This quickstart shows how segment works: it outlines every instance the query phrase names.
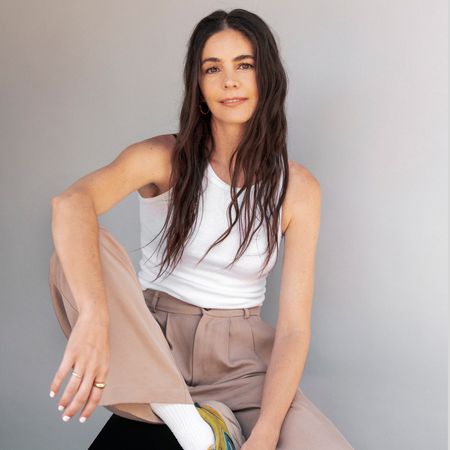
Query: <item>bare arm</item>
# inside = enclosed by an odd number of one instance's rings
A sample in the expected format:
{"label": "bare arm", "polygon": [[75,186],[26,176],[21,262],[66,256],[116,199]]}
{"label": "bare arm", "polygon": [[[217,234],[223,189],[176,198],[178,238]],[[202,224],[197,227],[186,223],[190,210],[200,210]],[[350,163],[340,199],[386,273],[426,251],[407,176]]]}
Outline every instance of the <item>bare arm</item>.
{"label": "bare arm", "polygon": [[310,332],[310,324],[313,298],[315,261],[320,225],[321,191],[319,183],[312,174],[295,162],[290,175],[290,202],[292,214],[285,235],[285,247],[279,305],[279,311],[273,348],[263,390],[260,415],[252,433],[252,448],[275,448],[277,443],[283,422],[298,388],[303,373],[311,339]]}
{"label": "bare arm", "polygon": [[99,251],[99,225],[97,217],[110,209],[130,193],[148,183],[157,181],[164,172],[164,162],[167,163],[168,154],[164,147],[164,139],[158,137],[128,146],[112,163],[87,175],[76,182],[62,193],[52,199],[52,233],[55,250],[81,315],[98,320],[102,323],[108,324],[108,313],[105,288],[102,276]]}
{"label": "bare arm", "polygon": [[92,201],[88,196],[81,194],[75,194],[65,199],[55,198],[52,202],[52,233],[55,250],[63,268],[67,281],[76,300],[78,310],[81,315],[97,318],[104,324],[108,324],[108,313],[105,289],[101,273],[99,249],[98,219]]}
{"label": "bare arm", "polygon": [[56,395],[67,375],[74,369],[81,377],[71,376],[62,396],[57,403],[65,410],[63,420],[68,420],[81,408],[83,418],[89,418],[101,399],[102,391],[94,386],[94,380],[107,380],[109,365],[109,314],[100,258],[99,243],[99,226],[97,217],[111,208],[131,192],[145,185],[167,177],[168,161],[170,154],[167,150],[167,137],[160,136],[132,145],[123,150],[113,162],[89,174],[77,181],[62,193],[52,199],[52,232],[55,249],[76,304],[79,315],[71,331],[61,363],[51,383],[50,390]]}

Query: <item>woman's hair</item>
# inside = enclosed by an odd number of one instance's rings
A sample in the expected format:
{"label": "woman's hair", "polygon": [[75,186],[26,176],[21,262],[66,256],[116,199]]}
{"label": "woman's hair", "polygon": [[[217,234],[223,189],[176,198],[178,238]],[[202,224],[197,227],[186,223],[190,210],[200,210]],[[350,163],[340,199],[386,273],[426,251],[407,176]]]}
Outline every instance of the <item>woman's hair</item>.
{"label": "woman's hair", "polygon": [[[268,253],[262,270],[266,267],[275,248],[278,252],[278,227],[281,220],[281,206],[284,199],[288,183],[288,159],[286,142],[287,124],[284,107],[287,88],[287,78],[274,37],[267,24],[257,15],[243,9],[235,9],[228,13],[223,10],[217,10],[202,19],[194,29],[189,41],[184,66],[184,96],[179,119],[179,130],[172,155],[171,192],[166,219],[162,229],[164,233],[160,243],[167,242],[161,261],[159,273],[155,279],[159,278],[165,266],[174,269],[182,257],[185,244],[192,234],[196,224],[200,198],[202,199],[202,181],[215,144],[211,131],[211,113],[202,114],[198,106],[203,98],[199,85],[202,51],[207,40],[217,32],[227,29],[239,31],[251,41],[254,50],[258,100],[255,112],[246,124],[242,139],[232,155],[229,168],[230,172],[234,158],[235,164],[230,187],[231,201],[227,209],[229,227],[208,249],[199,262],[200,263],[209,251],[227,237],[238,220],[241,239],[240,245],[231,265],[235,263],[245,251],[257,230],[265,223],[268,246]],[[238,175],[242,169],[245,178],[244,187],[236,187]],[[244,239],[241,233],[241,210],[245,216]],[[250,194],[253,176],[256,180],[252,199]],[[242,194],[243,198],[241,209],[237,200]],[[259,224],[254,230],[256,217]],[[232,218],[233,208],[237,216]]]}

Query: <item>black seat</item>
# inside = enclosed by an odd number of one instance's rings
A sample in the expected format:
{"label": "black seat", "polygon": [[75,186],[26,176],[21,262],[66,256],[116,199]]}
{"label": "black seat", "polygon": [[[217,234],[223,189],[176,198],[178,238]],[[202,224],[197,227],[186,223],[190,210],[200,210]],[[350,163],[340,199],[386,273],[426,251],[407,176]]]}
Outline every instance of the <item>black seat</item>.
{"label": "black seat", "polygon": [[114,414],[110,418],[90,446],[88,450],[161,450],[182,450],[182,448],[168,426],[164,424],[151,424],[145,422],[130,420]]}

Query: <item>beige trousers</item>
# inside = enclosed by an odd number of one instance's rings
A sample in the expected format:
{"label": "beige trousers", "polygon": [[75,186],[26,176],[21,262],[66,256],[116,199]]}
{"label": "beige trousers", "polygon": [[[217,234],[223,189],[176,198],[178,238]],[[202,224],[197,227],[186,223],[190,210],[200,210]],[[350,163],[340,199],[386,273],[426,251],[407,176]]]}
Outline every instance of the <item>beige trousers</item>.
{"label": "beige trousers", "polygon": [[[117,415],[134,420],[158,424],[164,423],[151,409],[149,402],[189,403],[211,399],[223,402],[233,410],[247,439],[258,418],[263,386],[276,330],[260,318],[260,307],[237,309],[208,309],[189,304],[162,291],[150,289],[142,290],[132,263],[127,252],[108,230],[99,226],[99,241],[102,272],[106,288],[110,322],[110,365],[105,387],[99,404]],[[349,450],[354,449],[336,427],[303,393],[299,386],[282,426],[277,450]],[[50,257],[49,286],[54,312],[67,339],[78,316],[76,304],[56,253]]]}

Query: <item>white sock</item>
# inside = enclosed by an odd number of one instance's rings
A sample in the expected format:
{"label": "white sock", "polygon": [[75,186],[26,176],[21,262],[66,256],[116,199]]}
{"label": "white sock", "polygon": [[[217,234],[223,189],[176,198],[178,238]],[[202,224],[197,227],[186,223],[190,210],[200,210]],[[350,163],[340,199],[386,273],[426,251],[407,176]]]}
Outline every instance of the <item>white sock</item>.
{"label": "white sock", "polygon": [[152,409],[165,423],[170,429],[177,439],[183,450],[207,450],[211,445],[215,444],[215,440],[213,431],[209,424],[204,420],[197,410],[194,404],[179,404],[157,403],[152,402],[150,405]]}

